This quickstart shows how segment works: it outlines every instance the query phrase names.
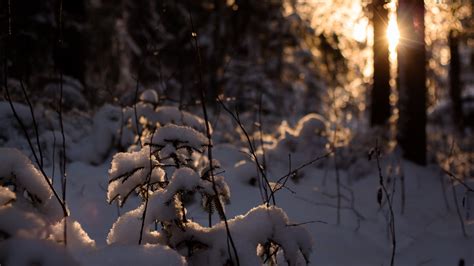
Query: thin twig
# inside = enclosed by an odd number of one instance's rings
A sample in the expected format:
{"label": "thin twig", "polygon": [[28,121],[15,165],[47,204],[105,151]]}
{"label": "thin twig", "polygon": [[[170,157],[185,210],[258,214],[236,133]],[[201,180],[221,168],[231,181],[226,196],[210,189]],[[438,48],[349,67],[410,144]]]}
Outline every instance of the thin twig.
{"label": "thin twig", "polygon": [[22,91],[23,91],[24,97],[29,107],[30,113],[31,115],[36,137],[37,146],[40,158],[40,167],[43,167],[43,156],[42,149],[40,144],[39,135],[38,124],[37,126],[36,118],[34,112],[33,106],[31,103],[23,83],[22,79],[20,79],[20,83]]}
{"label": "thin twig", "polygon": [[299,226],[309,224],[318,223],[329,224],[325,221],[319,220],[313,220],[315,221],[311,221],[299,223],[288,224],[285,226]]}
{"label": "thin twig", "polygon": [[29,136],[25,125],[19,116],[15,108],[12,100],[10,94],[8,86],[8,59],[7,57],[10,40],[12,34],[11,25],[11,4],[10,0],[8,2],[8,30],[7,39],[5,47],[4,58],[4,79],[5,97],[9,103],[11,109],[13,113],[15,118],[20,126],[23,132],[37,164],[40,171],[44,179],[48,185],[61,207],[65,221],[68,215],[67,210],[65,203],[61,200],[59,196],[45,172],[41,162],[37,155],[35,151],[30,137]]}
{"label": "thin twig", "polygon": [[[267,170],[266,155],[263,138],[263,132],[262,111],[262,93],[260,93],[258,108],[259,133],[260,137],[260,145],[262,152],[262,166],[266,177],[267,175]],[[258,184],[261,196],[263,196],[263,189],[262,185],[261,178],[258,178]],[[291,171],[291,155],[289,155],[290,157],[290,166],[289,170]],[[260,174],[259,170],[257,168],[257,173]],[[255,166],[259,167],[258,165]]]}
{"label": "thin twig", "polygon": [[286,178],[290,175],[294,175],[295,174],[300,170],[323,159],[329,157],[333,152],[331,151],[323,155],[317,157],[305,163],[304,163],[291,171],[290,173],[283,176],[279,178],[277,182],[278,182]]}
{"label": "thin twig", "polygon": [[[60,80],[60,95],[58,105],[58,112],[59,116],[60,128],[62,139],[62,176],[61,180],[62,186],[62,200],[65,205],[66,199],[67,179],[66,166],[66,162],[67,158],[66,153],[66,144],[64,131],[62,103],[63,99],[63,83],[62,54],[61,52],[63,44],[63,23],[62,19],[63,11],[63,1],[61,0],[59,2],[58,26],[59,36],[58,40],[59,44],[58,44],[60,64],[59,68]],[[65,216],[64,223],[64,244],[67,245],[67,220]]]}
{"label": "thin twig", "polygon": [[[298,199],[313,205],[318,206],[323,206],[336,209],[338,207],[335,205],[323,202],[316,202],[312,200],[301,196],[295,195],[294,198]],[[346,206],[342,205],[340,209],[351,210],[358,220],[365,220],[365,217],[355,209],[350,206]]]}
{"label": "thin twig", "polygon": [[[301,165],[295,169],[291,170],[291,156],[289,153],[289,173],[283,176],[278,179],[277,180],[276,184],[283,184],[280,186],[276,186],[277,188],[276,189],[272,189],[271,192],[270,197],[274,197],[274,194],[279,190],[284,187],[286,183],[289,178],[296,175],[298,171],[325,158],[329,157],[332,152],[330,152],[320,156],[319,156]],[[283,183],[279,183],[282,182],[283,180]]]}
{"label": "thin twig", "polygon": [[[212,139],[205,99],[206,99],[205,90],[202,74],[202,62],[198,40],[191,14],[188,10],[192,33],[191,31],[192,40],[194,41],[194,46],[196,55],[197,63],[197,69],[199,80],[200,93],[201,105],[204,116],[206,127],[206,134],[208,141],[208,156],[212,186],[213,191],[216,197],[219,195],[216,184],[213,169]],[[218,197],[216,201],[216,206],[218,210],[223,217],[227,235],[227,242],[229,248],[229,242],[232,248],[235,258],[237,265],[240,266],[239,256],[234,242],[232,237],[226,216],[221,202]],[[228,248],[228,253],[232,262],[232,254]]]}
{"label": "thin twig", "polygon": [[[145,203],[142,218],[140,230],[139,240],[138,244],[141,245],[142,242],[144,225],[147,211],[147,208],[149,200],[149,196],[150,184],[153,168],[152,152],[152,148],[153,147],[149,146],[149,167],[150,169],[148,175],[147,174],[145,193]],[[154,127],[152,132],[151,135],[150,140],[152,140],[156,130],[156,127]]]}
{"label": "thin twig", "polygon": [[[18,114],[11,98],[8,86],[8,61],[7,57],[9,44],[12,33],[11,30],[11,12],[10,1],[8,1],[8,15],[9,27],[8,25],[9,32],[7,36],[7,41],[5,46],[4,57],[4,78],[5,98],[9,103],[11,109],[15,118],[20,126],[24,135],[33,154],[35,160],[38,166],[40,165],[39,159],[34,151],[33,145],[30,137],[29,136],[25,125],[21,119]],[[67,217],[68,213],[65,204],[61,200],[58,194],[52,185],[50,180],[42,167],[38,167],[44,179],[47,183],[54,196],[60,205],[62,209],[64,217]]]}
{"label": "thin twig", "polygon": [[[459,204],[455,187],[454,180],[456,180],[465,186],[465,188],[469,191],[473,191],[469,186],[460,180],[452,173],[448,170],[443,169],[445,173],[449,175],[452,178],[450,178],[452,190],[453,198],[455,204],[456,210],[459,220],[461,227],[462,232],[464,237],[468,237],[465,227]],[[449,155],[447,161],[447,166],[450,167],[452,158],[454,151],[455,142],[453,140]]]}
{"label": "thin twig", "polygon": [[451,181],[452,192],[457,214],[458,216],[461,227],[462,232],[464,237],[468,237],[465,227],[463,218],[461,213],[456,191],[455,186],[453,179],[450,179]]}
{"label": "thin twig", "polygon": [[264,203],[268,206],[269,204],[270,198],[275,206],[276,202],[275,198],[273,194],[268,195],[268,190],[272,191],[270,183],[260,162],[257,155],[256,154],[256,150],[253,144],[252,143],[250,136],[248,133],[240,120],[238,113],[234,114],[224,103],[220,98],[217,98],[217,100],[226,112],[230,114],[233,119],[238,125],[240,129],[241,129],[245,136],[250,149],[250,154],[252,155],[253,159],[257,165],[257,168],[259,172],[263,178],[264,181],[266,186],[262,186],[263,190],[264,190],[265,196]]}
{"label": "thin twig", "polygon": [[467,189],[465,190],[471,191],[469,192],[474,192],[474,189],[468,185],[461,179],[455,176],[452,172],[442,168],[443,172],[459,183]]}
{"label": "thin twig", "polygon": [[378,141],[376,138],[376,143],[375,152],[379,177],[379,184],[383,190],[384,193],[389,207],[390,215],[390,230],[392,241],[392,248],[390,264],[392,266],[394,265],[395,256],[396,248],[396,242],[395,221],[395,217],[392,205],[392,201],[384,183],[384,179],[382,174],[382,170],[380,164],[380,150],[378,145]]}
{"label": "thin twig", "polygon": [[341,204],[340,180],[339,167],[338,168],[337,154],[337,144],[338,138],[337,140],[338,124],[337,126],[338,114],[336,104],[336,98],[335,91],[336,89],[333,85],[332,90],[332,97],[333,97],[332,101],[333,109],[335,117],[335,125],[333,134],[333,138],[332,149],[334,153],[334,157],[333,158],[335,170],[336,178],[336,182],[337,204],[337,222],[338,226],[340,224],[341,216],[340,208]]}
{"label": "thin twig", "polygon": [[51,179],[52,184],[54,184],[55,172],[55,164],[56,142],[56,136],[55,131],[53,126],[53,130],[51,131],[53,135],[53,141],[52,158],[52,174]]}
{"label": "thin twig", "polygon": [[405,211],[406,199],[406,191],[405,178],[405,174],[403,168],[402,162],[398,159],[399,170],[401,185],[401,215],[403,215]]}
{"label": "thin twig", "polygon": [[262,93],[260,93],[258,109],[258,118],[259,128],[260,144],[262,151],[262,166],[266,174],[267,174],[266,154],[264,144],[263,135],[263,131],[262,112],[262,100],[263,96]]}
{"label": "thin twig", "polygon": [[137,108],[138,97],[139,85],[139,75],[137,74],[136,84],[135,95],[134,112],[135,121],[136,131],[138,139],[138,141],[140,145],[140,147],[142,147],[141,138],[141,132],[140,132],[138,123],[139,123],[138,119]]}

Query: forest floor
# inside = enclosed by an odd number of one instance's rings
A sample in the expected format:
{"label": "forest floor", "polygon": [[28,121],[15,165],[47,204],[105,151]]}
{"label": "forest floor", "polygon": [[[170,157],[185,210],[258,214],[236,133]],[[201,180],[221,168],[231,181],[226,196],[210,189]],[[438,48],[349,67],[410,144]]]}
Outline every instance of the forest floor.
{"label": "forest floor", "polygon": [[[313,252],[310,259],[311,265],[389,265],[392,247],[389,230],[389,209],[385,200],[379,205],[377,198],[379,180],[376,160],[367,163],[374,169],[358,180],[353,180],[345,170],[339,170],[341,184],[348,184],[341,189],[341,198],[340,223],[337,224],[337,203],[336,172],[332,166],[318,167],[310,166],[303,169],[301,173],[303,177],[296,182],[289,180],[285,188],[276,193],[276,203],[286,211],[291,221],[308,229],[314,242]],[[402,215],[400,183],[396,178],[392,201],[395,217],[396,246],[395,265],[457,265],[461,259],[465,261],[465,265],[472,265],[474,261],[474,217],[469,217],[469,206],[474,204],[473,197],[466,197],[461,208],[461,215],[467,216],[466,229],[468,237],[463,236],[453,197],[453,192],[446,183],[445,188],[448,207],[444,200],[439,168],[431,167],[421,167],[402,161],[405,179],[405,207]],[[108,232],[118,216],[119,210],[114,204],[109,205],[106,200],[106,190],[110,160],[98,166],[93,166],[80,162],[68,164],[69,190],[67,201],[73,218],[77,220],[96,243],[99,248],[105,246]],[[242,153],[227,144],[215,147],[216,158],[220,160],[225,173],[226,180],[231,190],[231,203],[225,207],[229,218],[244,213],[262,203],[258,187],[250,185],[236,164],[242,159]],[[188,217],[204,225],[208,223],[207,213],[203,212],[198,202],[188,207]],[[282,176],[288,172],[287,166],[275,165],[270,171],[270,176]],[[458,183],[455,188],[457,198],[460,202],[464,195],[463,187]],[[139,199],[134,197],[125,207],[138,205]],[[78,260],[87,263],[87,256],[77,255]],[[390,159],[381,157],[382,168]],[[214,216],[212,221],[216,222],[218,216]]]}

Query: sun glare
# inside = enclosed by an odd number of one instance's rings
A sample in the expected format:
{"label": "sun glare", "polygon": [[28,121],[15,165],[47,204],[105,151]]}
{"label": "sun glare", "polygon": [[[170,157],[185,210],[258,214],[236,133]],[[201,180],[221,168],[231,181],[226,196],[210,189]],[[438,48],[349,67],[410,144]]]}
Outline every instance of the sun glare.
{"label": "sun glare", "polygon": [[398,28],[396,21],[396,19],[394,19],[390,18],[389,23],[387,27],[387,36],[389,43],[390,48],[392,49],[396,47],[399,41],[400,34]]}
{"label": "sun glare", "polygon": [[389,19],[387,27],[387,38],[389,43],[389,47],[390,51],[395,51],[396,48],[398,44],[400,36],[400,34],[397,23],[396,12],[396,7],[394,1],[391,1],[388,8],[389,8]]}

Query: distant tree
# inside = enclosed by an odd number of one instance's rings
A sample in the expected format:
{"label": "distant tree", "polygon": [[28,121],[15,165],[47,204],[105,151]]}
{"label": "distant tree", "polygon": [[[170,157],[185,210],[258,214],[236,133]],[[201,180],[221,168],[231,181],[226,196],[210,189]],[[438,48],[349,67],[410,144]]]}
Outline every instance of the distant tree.
{"label": "distant tree", "polygon": [[448,38],[450,50],[451,60],[450,58],[449,79],[450,89],[449,93],[451,99],[453,120],[460,129],[463,125],[463,117],[462,100],[461,96],[462,92],[462,86],[460,78],[460,64],[459,47],[460,35],[458,31],[452,30],[449,34],[449,38]]}
{"label": "distant tree", "polygon": [[373,84],[371,96],[371,124],[372,126],[385,124],[388,120],[390,116],[390,104],[389,100],[390,92],[390,83],[389,47],[386,33],[388,18],[388,11],[384,5],[387,1],[383,0],[373,0],[372,5],[372,21],[374,29],[374,44],[373,48],[374,56],[374,63]]}
{"label": "distant tree", "polygon": [[401,33],[401,41],[398,47],[399,77],[399,105],[398,142],[403,152],[403,156],[407,159],[422,165],[426,165],[426,97],[426,61],[424,35],[424,0],[400,0],[398,11],[398,22]]}

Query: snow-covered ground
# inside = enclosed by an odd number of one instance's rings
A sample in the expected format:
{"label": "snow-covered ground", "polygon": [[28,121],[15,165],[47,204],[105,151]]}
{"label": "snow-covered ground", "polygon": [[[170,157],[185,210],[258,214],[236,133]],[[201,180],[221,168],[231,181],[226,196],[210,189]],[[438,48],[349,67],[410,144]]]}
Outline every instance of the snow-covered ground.
{"label": "snow-covered ground", "polygon": [[[463,265],[473,265],[474,261],[474,219],[471,212],[474,196],[466,187],[474,187],[470,178],[461,183],[449,178],[438,165],[421,167],[401,159],[396,150],[388,149],[380,155],[380,170],[393,208],[395,240],[392,242],[390,204],[381,188],[376,152],[367,158],[373,141],[353,138],[359,148],[341,145],[336,151],[337,161],[329,151],[332,130],[321,116],[314,114],[305,116],[292,128],[282,127],[265,149],[266,174],[275,193],[269,203],[279,208],[265,206],[264,195],[256,166],[244,144],[217,143],[213,147],[215,174],[217,188],[213,191],[207,170],[211,167],[206,152],[205,122],[198,117],[171,107],[154,107],[147,97],[138,109],[141,119],[143,148],[128,141],[129,152],[115,154],[109,150],[117,129],[117,108],[109,106],[100,109],[93,120],[92,134],[84,134],[68,145],[72,159],[67,165],[67,205],[70,215],[68,219],[68,253],[62,249],[63,224],[60,210],[40,171],[20,151],[0,147],[0,180],[3,187],[0,191],[0,234],[0,262],[15,265],[38,262],[48,265],[80,264],[85,265],[138,265],[223,264],[228,256],[226,230],[216,211],[211,218],[213,227],[208,229],[209,215],[201,206],[217,190],[224,208],[242,265],[258,264],[261,260],[255,255],[265,253],[263,244],[270,239],[280,245],[285,252],[276,252],[276,263],[284,265],[288,259],[294,265],[305,264],[304,256],[313,265],[389,265],[395,241],[394,265]],[[44,173],[56,172],[55,189],[61,192],[59,167],[46,166]],[[325,157],[303,168],[289,178],[279,179],[317,156]],[[125,109],[125,116],[130,123],[126,134],[133,134],[134,109]],[[142,246],[138,245],[143,209],[148,211],[145,221]],[[179,198],[187,191],[196,191],[189,201]],[[144,205],[144,191],[150,189],[149,205]],[[215,136],[224,136],[225,127],[214,131]],[[92,157],[87,154],[96,149],[101,152],[101,156]],[[164,229],[151,230],[156,219]],[[191,242],[196,246],[188,249],[179,245]],[[151,132],[148,125],[157,123],[158,127]],[[255,155],[263,162],[262,149]],[[461,220],[467,235],[462,234]],[[23,256],[15,247],[22,247]],[[27,116],[26,106],[21,115]]]}
{"label": "snow-covered ground", "polygon": [[[336,225],[336,199],[325,194],[335,195],[335,172],[331,169],[318,169],[311,167],[304,169],[304,177],[297,183],[290,181],[287,186],[293,191],[283,189],[276,193],[276,204],[285,210],[293,223],[309,223],[302,226],[308,229],[314,242],[313,252],[310,259],[311,265],[389,265],[391,250],[385,207],[382,211],[377,202],[378,177],[376,163],[372,161],[373,169],[371,174],[353,183],[350,187],[355,197],[354,208],[363,217],[358,218],[350,208],[350,202],[343,200],[340,225]],[[440,172],[435,169],[423,168],[404,162],[406,186],[406,205],[404,215],[400,214],[400,194],[396,193],[394,199],[397,248],[395,260],[395,265],[458,265],[459,259],[464,259],[467,265],[474,263],[474,221],[468,221],[466,225],[469,237],[463,236],[452,199],[451,190],[447,190],[450,208],[447,211],[443,198],[440,180]],[[77,161],[69,166],[70,193],[68,195],[68,203],[73,218],[78,220],[84,229],[100,248],[105,245],[107,235],[118,214],[116,206],[107,204],[106,195],[108,162],[98,166],[91,166]],[[231,188],[231,203],[225,207],[229,218],[244,213],[262,203],[258,188],[250,185],[239,174],[238,167],[232,167],[239,159],[239,153],[226,146],[217,149],[216,153],[220,160],[230,167],[225,167],[226,180]],[[189,208],[188,218],[203,224],[207,224],[207,216],[196,203]],[[280,171],[274,170],[282,176],[288,171],[281,167]],[[459,198],[464,194],[462,188],[457,184]],[[77,259],[87,262],[87,256],[80,255]],[[341,172],[342,179],[347,180],[347,173]],[[349,196],[348,191],[343,191],[344,195]],[[470,199],[474,204],[474,199],[471,195]]]}

